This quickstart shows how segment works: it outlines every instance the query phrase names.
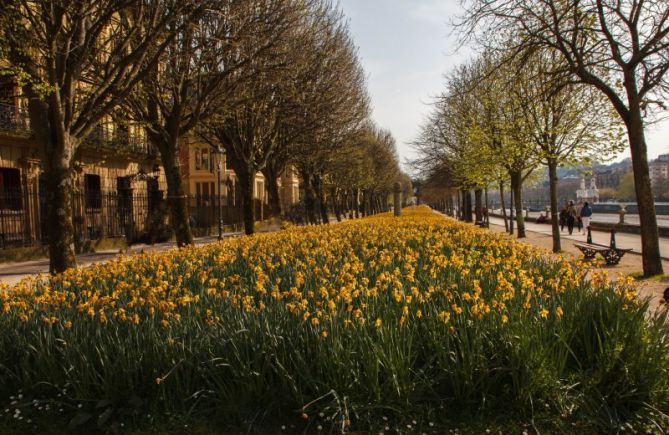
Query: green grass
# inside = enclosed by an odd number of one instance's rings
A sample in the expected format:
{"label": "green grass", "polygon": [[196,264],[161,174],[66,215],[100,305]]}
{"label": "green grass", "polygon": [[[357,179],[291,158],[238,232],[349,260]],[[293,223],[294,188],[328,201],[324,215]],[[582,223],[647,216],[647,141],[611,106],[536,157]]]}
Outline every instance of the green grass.
{"label": "green grass", "polygon": [[669,275],[663,274],[654,275],[649,277],[645,277],[642,271],[636,271],[638,272],[633,272],[627,275],[638,281],[662,282],[669,282]]}

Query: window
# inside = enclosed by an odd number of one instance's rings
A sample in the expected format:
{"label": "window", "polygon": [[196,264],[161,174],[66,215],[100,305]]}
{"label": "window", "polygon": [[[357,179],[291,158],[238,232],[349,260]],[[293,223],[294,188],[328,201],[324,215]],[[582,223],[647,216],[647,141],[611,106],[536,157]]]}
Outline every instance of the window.
{"label": "window", "polygon": [[5,209],[18,210],[22,209],[20,177],[20,173],[19,169],[13,168],[0,168],[0,208]]}
{"label": "window", "polygon": [[264,195],[263,188],[264,186],[262,181],[256,181],[256,198],[261,199],[261,200],[264,199]]}
{"label": "window", "polygon": [[210,160],[209,149],[205,148],[201,150],[202,167],[200,168],[203,170],[209,170],[210,168]]}
{"label": "window", "polygon": [[195,168],[196,170],[200,170],[202,165],[202,154],[200,149],[196,147],[195,152]]}
{"label": "window", "polygon": [[85,204],[86,208],[93,209],[101,209],[101,183],[99,175],[85,174],[84,179],[84,186]]}

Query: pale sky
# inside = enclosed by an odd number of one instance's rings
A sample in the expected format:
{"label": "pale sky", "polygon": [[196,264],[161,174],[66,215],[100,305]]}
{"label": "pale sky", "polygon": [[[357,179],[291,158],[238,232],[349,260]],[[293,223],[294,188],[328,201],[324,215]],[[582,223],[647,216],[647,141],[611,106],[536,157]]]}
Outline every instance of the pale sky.
{"label": "pale sky", "polygon": [[[444,89],[444,75],[454,67],[468,58],[469,54],[464,51],[456,53],[455,37],[450,36],[449,22],[459,11],[459,0],[339,0],[349,21],[352,34],[368,77],[368,85],[373,107],[373,118],[379,126],[390,130],[397,141],[401,162],[413,156],[409,144],[417,135],[421,122],[431,109],[427,103]],[[658,154],[669,153],[669,122],[665,121],[661,125],[649,127],[647,131],[649,158],[655,158]],[[619,158],[628,156],[628,151]]]}

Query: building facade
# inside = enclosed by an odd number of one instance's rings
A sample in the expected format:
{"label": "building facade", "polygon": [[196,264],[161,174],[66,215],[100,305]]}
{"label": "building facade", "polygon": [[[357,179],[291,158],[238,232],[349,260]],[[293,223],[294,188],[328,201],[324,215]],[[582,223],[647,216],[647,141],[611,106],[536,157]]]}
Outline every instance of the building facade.
{"label": "building facade", "polygon": [[[152,211],[158,207],[165,191],[165,180],[157,152],[147,141],[141,129],[122,128],[110,122],[101,123],[80,148],[73,176],[72,211],[76,242],[112,237],[141,238],[147,230]],[[34,246],[46,243],[48,239],[44,169],[45,155],[34,139],[24,101],[16,96],[18,92],[16,84],[10,77],[4,77],[0,83],[0,248]]]}
{"label": "building facade", "polygon": [[[206,223],[214,221],[220,207],[224,222],[237,220],[241,223],[241,199],[236,174],[227,164],[225,153],[219,153],[209,144],[197,141],[193,141],[181,148],[181,154],[180,158],[186,193],[191,197],[190,209],[192,218],[196,223]],[[279,180],[279,194],[283,211],[293,205],[299,201],[299,181],[296,171],[292,168],[288,168]],[[265,178],[262,173],[258,172],[255,177],[253,191],[256,219],[262,220],[267,216],[268,198]]]}
{"label": "building facade", "polygon": [[[149,234],[156,227],[166,225],[166,181],[157,150],[148,141],[144,130],[138,126],[117,124],[110,119],[102,122],[79,148],[73,176],[72,210],[76,244],[106,238],[124,238],[130,241],[147,239],[153,241],[155,236]],[[0,249],[43,245],[48,242],[47,207],[45,189],[44,165],[45,157],[32,132],[25,102],[19,95],[17,84],[10,76],[0,76]],[[209,233],[221,222],[225,225],[237,225],[242,222],[240,197],[235,174],[226,164],[224,155],[216,154],[208,144],[186,142],[181,148],[180,160],[188,199],[191,226],[205,230],[196,233]],[[287,171],[280,181],[280,195],[285,208],[299,200],[299,183],[294,171]],[[267,196],[264,176],[258,172],[255,180],[254,193],[257,219],[263,219],[267,212]]]}
{"label": "building facade", "polygon": [[651,184],[653,187],[663,183],[669,180],[669,154],[663,154],[658,156],[658,158],[649,162],[649,173],[651,181]]}
{"label": "building facade", "polygon": [[627,172],[628,168],[612,168],[614,169],[609,169],[597,171],[594,174],[598,187],[603,188],[617,188],[620,183],[622,176]]}

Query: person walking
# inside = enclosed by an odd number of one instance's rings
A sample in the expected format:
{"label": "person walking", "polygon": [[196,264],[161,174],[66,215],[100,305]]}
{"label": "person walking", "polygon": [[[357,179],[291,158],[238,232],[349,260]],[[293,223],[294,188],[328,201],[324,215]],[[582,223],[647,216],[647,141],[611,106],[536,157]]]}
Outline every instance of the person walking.
{"label": "person walking", "polygon": [[588,202],[585,202],[580,212],[580,215],[583,226],[583,234],[586,235],[588,230],[588,228],[590,225],[592,214],[592,210]]}
{"label": "person walking", "polygon": [[564,228],[567,223],[567,219],[568,213],[567,214],[568,205],[564,205],[559,214],[559,223],[561,228],[561,232],[563,232]]}
{"label": "person walking", "polygon": [[569,201],[569,204],[567,210],[567,219],[568,235],[572,235],[577,215],[576,214],[576,210],[573,201]]}

